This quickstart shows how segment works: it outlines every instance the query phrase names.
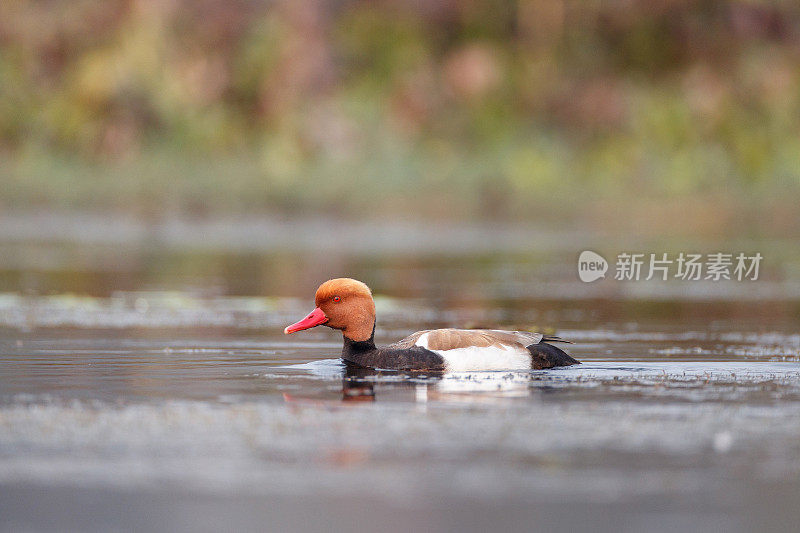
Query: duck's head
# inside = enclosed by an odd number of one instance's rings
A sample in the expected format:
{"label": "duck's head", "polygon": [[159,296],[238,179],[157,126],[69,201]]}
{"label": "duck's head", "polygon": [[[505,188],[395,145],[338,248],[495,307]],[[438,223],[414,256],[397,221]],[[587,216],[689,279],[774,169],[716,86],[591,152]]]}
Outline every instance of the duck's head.
{"label": "duck's head", "polygon": [[370,289],[362,282],[348,278],[337,278],[325,282],[317,289],[315,297],[316,308],[305,318],[285,328],[284,332],[288,334],[322,325],[342,331],[344,336],[354,341],[366,341],[372,337],[375,321],[375,306]]}

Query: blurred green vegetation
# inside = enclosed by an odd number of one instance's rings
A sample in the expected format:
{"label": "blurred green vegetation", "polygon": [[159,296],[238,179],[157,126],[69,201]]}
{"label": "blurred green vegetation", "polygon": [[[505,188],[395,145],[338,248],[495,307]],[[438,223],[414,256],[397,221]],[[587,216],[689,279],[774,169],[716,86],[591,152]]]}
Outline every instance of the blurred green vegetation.
{"label": "blurred green vegetation", "polygon": [[784,200],[788,224],[800,225],[788,199],[800,192],[800,5],[794,2],[649,0],[602,2],[544,0],[493,3],[473,0],[373,1],[128,0],[10,1],[0,3],[0,205],[204,213],[304,209],[371,214],[400,212],[408,208],[445,217],[502,216],[526,218],[599,202],[636,203],[645,198],[733,198],[733,206]]}

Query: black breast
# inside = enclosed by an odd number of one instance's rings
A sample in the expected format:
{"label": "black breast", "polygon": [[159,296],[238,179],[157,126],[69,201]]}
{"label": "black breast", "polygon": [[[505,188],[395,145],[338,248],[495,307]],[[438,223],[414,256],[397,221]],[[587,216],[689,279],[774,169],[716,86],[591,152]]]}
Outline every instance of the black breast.
{"label": "black breast", "polygon": [[344,360],[362,367],[384,369],[407,370],[419,370],[440,371],[445,369],[444,360],[441,356],[422,347],[414,346],[407,348],[377,348],[372,339],[365,341],[353,341],[344,336],[344,344],[342,354]]}

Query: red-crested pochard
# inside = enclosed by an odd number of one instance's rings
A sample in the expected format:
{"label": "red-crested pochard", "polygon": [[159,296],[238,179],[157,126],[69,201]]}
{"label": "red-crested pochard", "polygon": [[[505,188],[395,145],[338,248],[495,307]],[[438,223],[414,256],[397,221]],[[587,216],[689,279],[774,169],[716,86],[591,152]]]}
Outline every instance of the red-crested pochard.
{"label": "red-crested pochard", "polygon": [[375,306],[370,289],[362,282],[347,278],[328,280],[318,288],[315,297],[316,308],[305,318],[285,328],[284,332],[288,334],[322,325],[342,331],[344,344],[341,358],[348,362],[363,367],[381,369],[446,371],[460,371],[540,369],[579,364],[577,360],[547,342],[568,342],[557,337],[528,332],[479,329],[472,330],[442,329],[420,331],[386,347],[377,348],[374,342]]}

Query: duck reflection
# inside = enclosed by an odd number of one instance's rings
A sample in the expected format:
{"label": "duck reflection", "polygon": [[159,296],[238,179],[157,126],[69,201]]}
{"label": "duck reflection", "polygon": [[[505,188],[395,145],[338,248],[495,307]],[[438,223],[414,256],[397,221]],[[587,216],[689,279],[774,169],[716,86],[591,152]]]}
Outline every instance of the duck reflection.
{"label": "duck reflection", "polygon": [[375,398],[374,385],[368,381],[357,379],[352,379],[344,378],[342,384],[342,402],[374,402]]}
{"label": "duck reflection", "polygon": [[493,403],[510,398],[526,397],[531,395],[532,374],[526,371],[504,372],[467,372],[459,373],[382,371],[346,363],[342,380],[342,402],[373,402],[377,399],[376,384],[383,394],[411,392],[416,403],[425,403],[431,401],[466,402],[471,403]]}
{"label": "duck reflection", "polygon": [[376,376],[380,373],[373,369],[361,367],[345,361],[345,369],[342,381],[342,402],[375,402],[374,383],[366,378],[372,376]]}

